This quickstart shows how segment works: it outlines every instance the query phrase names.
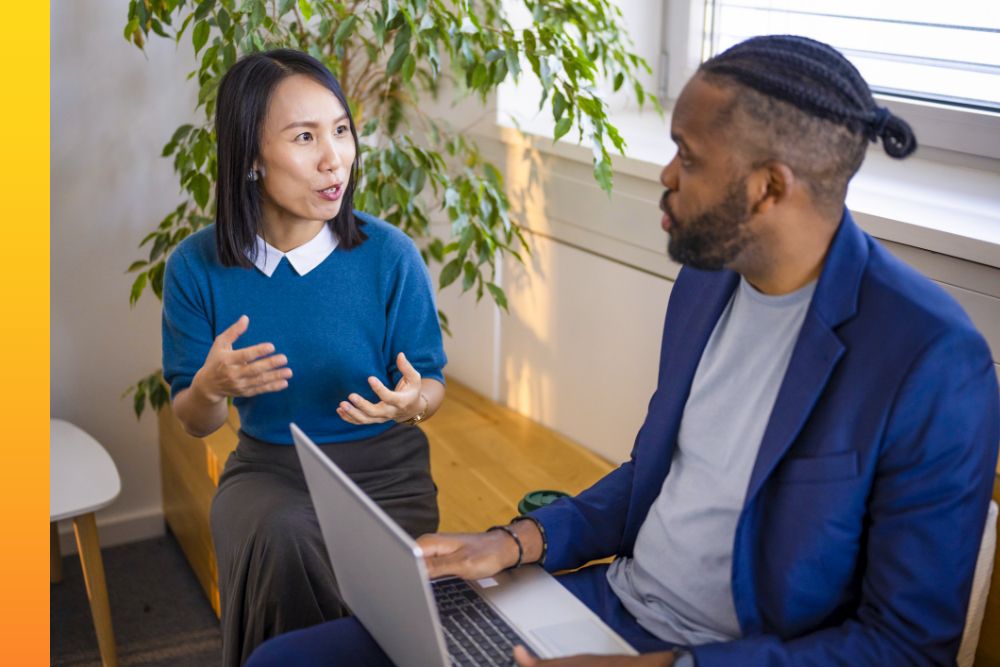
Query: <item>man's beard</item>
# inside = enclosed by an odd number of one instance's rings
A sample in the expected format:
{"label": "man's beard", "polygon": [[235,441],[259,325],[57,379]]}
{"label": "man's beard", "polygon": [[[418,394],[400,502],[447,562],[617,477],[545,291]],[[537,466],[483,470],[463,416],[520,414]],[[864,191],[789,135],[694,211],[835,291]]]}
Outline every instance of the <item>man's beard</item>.
{"label": "man's beard", "polygon": [[750,218],[744,180],[735,178],[730,183],[722,200],[711,208],[691,218],[679,219],[670,207],[666,192],[661,200],[661,207],[669,216],[671,223],[669,234],[668,254],[676,262],[702,270],[720,270],[735,260],[750,242],[751,236],[746,226]]}

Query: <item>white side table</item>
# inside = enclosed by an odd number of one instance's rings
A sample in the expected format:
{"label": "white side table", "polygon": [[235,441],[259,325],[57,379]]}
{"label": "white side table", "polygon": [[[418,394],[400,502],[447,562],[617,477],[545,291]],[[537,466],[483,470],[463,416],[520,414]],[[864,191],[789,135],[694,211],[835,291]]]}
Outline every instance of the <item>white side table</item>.
{"label": "white side table", "polygon": [[80,558],[103,665],[109,667],[118,665],[103,565],[94,513],[116,499],[121,489],[120,477],[114,463],[104,448],[92,437],[77,426],[62,420],[52,419],[50,426],[50,518],[51,578],[54,583],[62,578],[57,522],[64,519],[72,519]]}

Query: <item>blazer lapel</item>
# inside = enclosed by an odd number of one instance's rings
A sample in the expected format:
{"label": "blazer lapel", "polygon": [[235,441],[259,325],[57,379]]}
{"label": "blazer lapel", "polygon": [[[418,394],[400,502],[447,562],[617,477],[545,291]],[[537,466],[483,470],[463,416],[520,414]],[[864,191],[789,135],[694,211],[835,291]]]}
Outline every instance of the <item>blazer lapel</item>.
{"label": "blazer lapel", "polygon": [[807,313],[765,431],[749,484],[744,506],[748,506],[801,430],[844,352],[843,344],[835,332],[835,328],[854,315],[857,309],[857,296],[868,255],[867,239],[846,210],[830,248],[809,309]]}

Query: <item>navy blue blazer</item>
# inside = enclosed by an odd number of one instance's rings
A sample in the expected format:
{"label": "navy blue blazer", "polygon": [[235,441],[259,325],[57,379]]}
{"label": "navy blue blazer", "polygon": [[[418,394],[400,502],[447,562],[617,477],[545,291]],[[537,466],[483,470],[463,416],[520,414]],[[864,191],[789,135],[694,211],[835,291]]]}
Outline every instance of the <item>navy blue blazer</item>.
{"label": "navy blue blazer", "polygon": [[[742,637],[735,641],[696,647],[693,652],[699,667],[730,665],[953,665],[963,629],[975,562],[985,522],[1000,438],[1000,400],[989,348],[960,307],[941,289],[898,260],[857,227],[846,211],[830,248],[760,446],[735,535],[731,582]],[[548,549],[545,567],[551,571],[573,568],[608,555],[630,556],[639,530],[669,471],[683,411],[701,354],[740,277],[731,271],[705,272],[684,267],[673,286],[664,325],[658,383],[629,460],[587,490],[534,513],[547,531]]]}

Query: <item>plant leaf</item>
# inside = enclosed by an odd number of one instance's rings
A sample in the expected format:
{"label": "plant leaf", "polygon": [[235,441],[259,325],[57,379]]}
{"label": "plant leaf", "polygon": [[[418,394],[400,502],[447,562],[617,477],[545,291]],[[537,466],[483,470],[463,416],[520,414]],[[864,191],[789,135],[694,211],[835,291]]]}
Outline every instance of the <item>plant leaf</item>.
{"label": "plant leaf", "polygon": [[502,308],[506,312],[508,312],[508,303],[503,289],[493,283],[487,282],[486,287],[494,299],[498,306]]}
{"label": "plant leaf", "polygon": [[209,197],[210,184],[206,176],[201,173],[196,173],[192,179],[190,186],[191,191],[199,208],[204,210],[207,206]]}
{"label": "plant leaf", "polygon": [[402,66],[406,58],[409,54],[409,41],[399,42],[395,49],[387,64],[386,73],[388,75],[392,75],[398,72]]}
{"label": "plant leaf", "polygon": [[148,278],[145,272],[138,275],[133,283],[130,293],[130,306],[134,306],[140,297],[146,285]]}
{"label": "plant leaf", "polygon": [[462,260],[459,258],[455,258],[444,266],[439,277],[439,289],[443,289],[455,281],[461,272],[462,268]]}
{"label": "plant leaf", "polygon": [[210,29],[208,22],[204,21],[198,21],[195,26],[192,36],[192,40],[195,52],[197,54],[207,41],[209,35]]}
{"label": "plant leaf", "polygon": [[572,116],[567,116],[558,121],[555,127],[553,135],[553,142],[558,141],[563,136],[568,133],[572,126],[573,120]]}
{"label": "plant leaf", "polygon": [[309,0],[298,0],[298,5],[301,12],[304,20],[308,22],[312,18],[314,11],[312,6]]}
{"label": "plant leaf", "polygon": [[357,16],[352,14],[339,24],[335,33],[334,36],[333,42],[335,46],[341,44],[353,31],[358,20]]}

